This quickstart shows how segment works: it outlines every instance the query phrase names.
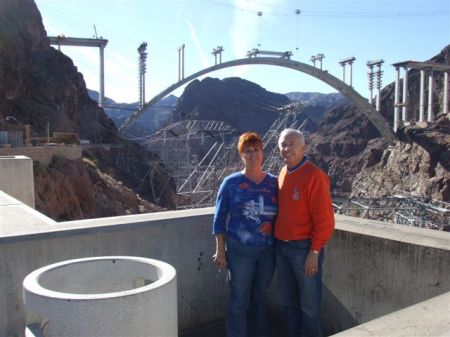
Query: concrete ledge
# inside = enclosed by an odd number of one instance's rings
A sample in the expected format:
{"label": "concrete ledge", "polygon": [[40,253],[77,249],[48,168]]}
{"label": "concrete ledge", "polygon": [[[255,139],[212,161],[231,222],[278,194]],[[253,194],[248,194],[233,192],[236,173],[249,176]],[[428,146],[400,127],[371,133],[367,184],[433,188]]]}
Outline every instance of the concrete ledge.
{"label": "concrete ledge", "polygon": [[136,229],[146,227],[150,223],[155,224],[168,224],[174,221],[197,216],[212,215],[213,208],[209,208],[181,211],[173,211],[111,217],[100,218],[63,222],[56,222],[42,214],[27,206],[18,200],[0,191],[0,242],[10,242],[40,238],[46,239],[84,234],[92,234],[112,231]]}
{"label": "concrete ledge", "polygon": [[335,215],[336,221],[336,229],[373,237],[382,238],[399,242],[402,242],[435,248],[450,250],[450,235],[446,232],[403,225],[379,221],[365,219],[342,215]]}
{"label": "concrete ledge", "polygon": [[387,315],[334,335],[332,337],[369,337],[378,336],[401,337],[446,337],[450,335],[450,292],[441,295]]}
{"label": "concrete ledge", "polygon": [[0,241],[10,238],[17,238],[26,233],[33,235],[40,232],[44,233],[48,231],[57,229],[57,222],[47,217],[41,213],[28,206],[19,200],[0,190]]}

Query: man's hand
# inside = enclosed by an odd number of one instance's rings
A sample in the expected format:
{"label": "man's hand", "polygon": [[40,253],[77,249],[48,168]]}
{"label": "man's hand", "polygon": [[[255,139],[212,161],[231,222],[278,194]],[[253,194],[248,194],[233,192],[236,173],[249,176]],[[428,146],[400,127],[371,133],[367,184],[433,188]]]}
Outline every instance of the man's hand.
{"label": "man's hand", "polygon": [[314,251],[310,250],[306,259],[304,267],[304,271],[307,276],[313,276],[318,272],[319,262],[319,253]]}

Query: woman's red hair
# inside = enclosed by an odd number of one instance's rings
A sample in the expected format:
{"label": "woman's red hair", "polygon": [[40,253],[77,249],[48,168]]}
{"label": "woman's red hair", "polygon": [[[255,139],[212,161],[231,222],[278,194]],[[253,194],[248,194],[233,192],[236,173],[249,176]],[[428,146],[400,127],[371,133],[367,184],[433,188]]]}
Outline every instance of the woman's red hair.
{"label": "woman's red hair", "polygon": [[244,152],[246,148],[250,146],[263,148],[263,144],[260,135],[254,132],[244,132],[239,138],[237,148],[240,155]]}

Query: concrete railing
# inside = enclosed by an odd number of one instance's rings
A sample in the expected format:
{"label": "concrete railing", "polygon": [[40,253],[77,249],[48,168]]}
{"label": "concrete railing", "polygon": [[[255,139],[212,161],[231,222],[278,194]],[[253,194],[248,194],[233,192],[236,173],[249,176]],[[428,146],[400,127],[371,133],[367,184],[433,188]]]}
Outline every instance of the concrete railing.
{"label": "concrete railing", "polygon": [[[213,208],[125,216],[56,223],[0,191],[0,336],[14,337],[23,335],[26,324],[34,322],[36,318],[25,310],[22,297],[22,282],[26,275],[38,268],[61,261],[86,257],[114,255],[138,256],[161,260],[176,267],[178,288],[178,324],[180,330],[220,319],[224,316],[227,294],[224,273],[218,273],[211,260],[214,248],[214,242],[210,234]],[[337,215],[337,230],[327,249],[324,275],[325,291],[325,321],[328,334],[339,332],[450,291],[450,237],[448,233],[383,223]],[[275,280],[271,290],[271,302],[275,312],[279,311],[279,300]]]}
{"label": "concrete railing", "polygon": [[[446,232],[368,220],[345,216],[337,216],[337,229],[329,245],[325,262],[325,320],[329,334],[339,332],[410,306],[450,291],[450,234]],[[434,336],[435,334],[428,334],[424,332],[419,336]],[[394,333],[385,336],[399,336]],[[450,318],[447,322],[450,328]]]}

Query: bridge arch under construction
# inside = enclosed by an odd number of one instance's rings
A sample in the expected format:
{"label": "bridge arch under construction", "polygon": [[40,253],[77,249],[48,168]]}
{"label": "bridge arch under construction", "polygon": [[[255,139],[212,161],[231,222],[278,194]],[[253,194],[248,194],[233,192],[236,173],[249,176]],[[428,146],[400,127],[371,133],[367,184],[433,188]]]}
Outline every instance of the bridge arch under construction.
{"label": "bridge arch under construction", "polygon": [[[157,95],[144,106],[148,107],[153,105],[178,88],[195,79],[201,76],[221,69],[243,65],[268,65],[284,67],[304,73],[314,77],[326,83],[350,99],[358,108],[374,125],[385,139],[392,144],[396,138],[395,134],[381,114],[362,96],[355,90],[344,82],[325,71],[307,64],[285,58],[265,57],[256,57],[252,58],[239,59],[221,63],[215,65],[197,72],[187,77],[172,85]],[[120,129],[123,130],[130,126],[139,116],[144,111],[142,109],[132,114]]]}

